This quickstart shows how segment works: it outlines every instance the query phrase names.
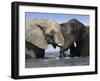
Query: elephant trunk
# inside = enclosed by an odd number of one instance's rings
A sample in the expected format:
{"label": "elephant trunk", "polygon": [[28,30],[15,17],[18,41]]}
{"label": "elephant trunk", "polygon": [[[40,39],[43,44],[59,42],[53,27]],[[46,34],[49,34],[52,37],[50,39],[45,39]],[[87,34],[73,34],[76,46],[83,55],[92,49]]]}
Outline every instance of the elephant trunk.
{"label": "elephant trunk", "polygon": [[64,44],[64,40],[63,35],[59,32],[60,33],[56,33],[54,36],[55,43],[59,46],[63,46]]}

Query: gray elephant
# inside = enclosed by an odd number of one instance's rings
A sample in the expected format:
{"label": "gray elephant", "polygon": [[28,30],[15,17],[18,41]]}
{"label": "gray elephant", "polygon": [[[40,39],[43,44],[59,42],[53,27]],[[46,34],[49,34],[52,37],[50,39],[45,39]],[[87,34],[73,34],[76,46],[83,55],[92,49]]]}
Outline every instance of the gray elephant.
{"label": "gray elephant", "polygon": [[71,57],[78,56],[89,56],[89,27],[87,27],[83,24],[77,20],[76,19],[72,19],[70,20],[66,23],[62,23],[61,25],[61,29],[64,39],[64,44],[60,49],[60,57],[65,57],[66,56],[65,51],[68,51],[66,50],[70,49],[70,55]]}
{"label": "gray elephant", "polygon": [[48,44],[52,44],[54,46],[53,44],[56,44],[58,46],[62,46],[64,44],[64,40],[63,36],[61,32],[61,26],[56,22],[52,20],[38,19],[34,19],[29,21],[27,19],[26,24],[25,34],[26,48],[26,53],[27,57],[32,56],[30,57],[43,58],[45,53],[45,49],[49,48],[48,47]]}

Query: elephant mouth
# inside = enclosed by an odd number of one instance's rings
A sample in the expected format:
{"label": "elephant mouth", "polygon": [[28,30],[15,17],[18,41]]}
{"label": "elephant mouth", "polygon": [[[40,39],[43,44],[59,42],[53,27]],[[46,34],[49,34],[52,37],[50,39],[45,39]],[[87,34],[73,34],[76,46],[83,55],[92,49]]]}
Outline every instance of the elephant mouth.
{"label": "elephant mouth", "polygon": [[63,43],[58,43],[60,44],[54,43],[52,43],[53,47],[56,48],[56,46],[61,47],[63,46]]}

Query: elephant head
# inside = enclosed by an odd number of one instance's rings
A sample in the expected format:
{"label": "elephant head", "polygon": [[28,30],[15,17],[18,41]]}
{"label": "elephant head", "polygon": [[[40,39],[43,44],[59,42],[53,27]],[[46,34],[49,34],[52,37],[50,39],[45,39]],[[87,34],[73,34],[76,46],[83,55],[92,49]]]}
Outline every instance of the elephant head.
{"label": "elephant head", "polygon": [[85,31],[85,27],[82,23],[75,19],[72,19],[70,20],[66,23],[62,23],[61,26],[61,30],[65,40],[66,49],[68,49],[73,43],[75,47],[77,46],[76,41],[80,40],[82,36]]}
{"label": "elephant head", "polygon": [[62,33],[60,32],[61,30],[61,26],[56,22],[52,20],[37,19],[34,19],[30,21],[26,21],[26,36],[25,34],[26,38],[25,36],[26,41],[30,42],[35,45],[42,49],[46,49],[48,47],[48,43],[53,44],[51,45],[56,44],[59,46],[62,46],[64,43],[64,39]]}

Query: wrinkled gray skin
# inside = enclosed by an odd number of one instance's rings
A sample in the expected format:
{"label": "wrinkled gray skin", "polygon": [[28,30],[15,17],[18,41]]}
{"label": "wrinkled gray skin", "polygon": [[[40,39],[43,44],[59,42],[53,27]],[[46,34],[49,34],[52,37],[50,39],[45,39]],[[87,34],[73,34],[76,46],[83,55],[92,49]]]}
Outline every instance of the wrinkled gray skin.
{"label": "wrinkled gray skin", "polygon": [[26,23],[25,35],[26,45],[26,53],[27,57],[31,56],[32,57],[42,58],[44,57],[45,49],[46,49],[48,48],[48,44],[52,44],[54,46],[53,44],[56,44],[58,46],[62,46],[64,44],[64,40],[63,36],[61,32],[61,26],[56,22],[52,20],[37,19],[34,19],[30,21],[27,20]]}
{"label": "wrinkled gray skin", "polygon": [[87,27],[77,20],[76,19],[72,19],[70,20],[66,23],[62,23],[61,25],[61,29],[64,39],[64,44],[60,49],[60,58],[65,57],[66,56],[65,51],[68,51],[66,50],[70,49],[70,55],[71,57],[78,56],[89,56],[89,27]]}

